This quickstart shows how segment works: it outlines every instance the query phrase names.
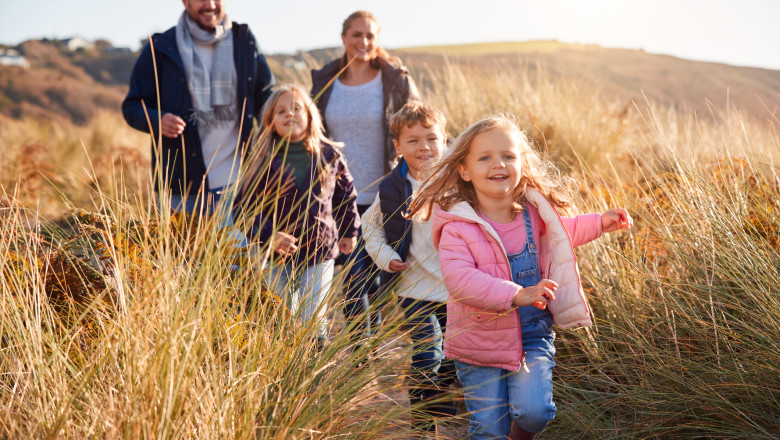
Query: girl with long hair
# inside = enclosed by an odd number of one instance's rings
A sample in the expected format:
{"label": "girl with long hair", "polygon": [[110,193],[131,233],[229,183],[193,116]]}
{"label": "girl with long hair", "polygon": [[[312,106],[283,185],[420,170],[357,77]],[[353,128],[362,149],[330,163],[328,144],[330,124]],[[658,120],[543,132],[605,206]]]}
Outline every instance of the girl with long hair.
{"label": "girl with long hair", "polygon": [[524,133],[508,117],[498,116],[483,119],[473,124],[458,137],[410,206],[411,215],[426,219],[433,215],[433,243],[438,250],[444,282],[449,292],[444,348],[445,356],[454,360],[458,377],[463,385],[466,404],[470,412],[470,439],[500,438],[531,439],[555,416],[556,407],[552,398],[552,371],[555,353],[553,324],[566,328],[591,324],[589,308],[581,286],[573,248],[589,242],[608,232],[632,227],[632,219],[625,209],[615,209],[599,214],[560,217],[557,210],[571,207],[569,194],[573,181],[562,177],[552,164],[544,160],[530,147]]}
{"label": "girl with long hair", "polygon": [[300,314],[305,324],[317,319],[317,338],[321,346],[327,338],[327,329],[321,304],[330,289],[334,272],[334,260],[340,251],[347,254],[354,250],[359,226],[353,182],[343,158],[337,148],[341,145],[325,137],[318,110],[304,89],[294,84],[278,87],[263,107],[261,118],[263,130],[248,160],[247,170],[240,186],[235,206],[236,216],[243,219],[244,231],[254,244],[268,250],[270,261],[266,275],[267,282],[278,295],[287,299],[290,308]]}

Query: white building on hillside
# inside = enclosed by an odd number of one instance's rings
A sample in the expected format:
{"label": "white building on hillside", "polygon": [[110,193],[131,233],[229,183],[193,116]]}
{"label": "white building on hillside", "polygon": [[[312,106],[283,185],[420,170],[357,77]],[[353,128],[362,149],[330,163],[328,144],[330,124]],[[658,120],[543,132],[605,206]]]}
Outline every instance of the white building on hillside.
{"label": "white building on hillside", "polygon": [[11,49],[6,49],[0,48],[0,65],[11,66],[18,66],[29,69],[30,65],[26,58],[20,54],[17,50]]}
{"label": "white building on hillside", "polygon": [[87,40],[83,38],[78,36],[74,36],[74,37],[66,39],[62,39],[59,41],[71,51],[75,51],[79,49],[90,49],[94,47],[94,43]]}

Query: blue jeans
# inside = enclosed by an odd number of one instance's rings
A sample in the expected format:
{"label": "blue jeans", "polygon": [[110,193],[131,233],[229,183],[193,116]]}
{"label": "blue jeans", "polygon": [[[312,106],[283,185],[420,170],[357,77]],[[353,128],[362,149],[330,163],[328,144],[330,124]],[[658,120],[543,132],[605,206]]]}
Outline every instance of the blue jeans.
{"label": "blue jeans", "polygon": [[233,193],[223,187],[210,189],[206,195],[205,205],[202,195],[190,195],[184,196],[170,194],[170,208],[178,213],[182,211],[195,214],[217,214],[222,218],[221,227],[224,229],[232,229],[231,236],[239,242],[235,247],[245,247],[248,242],[247,238],[243,232],[236,228],[232,214]]}
{"label": "blue jeans", "polygon": [[[375,308],[379,302],[380,285],[379,278],[379,269],[365,250],[365,245],[362,238],[362,226],[359,231],[357,246],[353,252],[346,256],[343,264],[348,271],[344,282],[345,290],[345,301],[343,307],[343,312],[348,326],[352,325],[353,339],[359,339],[361,335],[369,336],[380,326],[382,319],[381,312]],[[361,216],[371,205],[358,205],[358,212]]]}
{"label": "blue jeans", "polygon": [[469,432],[470,440],[504,438],[509,434],[512,418],[522,428],[530,432],[540,432],[554,417],[557,410],[552,398],[552,370],[555,365],[554,357],[555,349],[553,345],[554,335],[550,328],[552,321],[551,317],[541,317],[521,325],[526,366],[517,371],[511,371],[495,367],[476,366],[455,360],[458,376],[464,388],[466,406],[470,413],[471,424]]}
{"label": "blue jeans", "polygon": [[438,374],[444,358],[442,343],[442,328],[446,323],[446,305],[442,303],[418,300],[407,298],[402,298],[400,304],[403,309],[408,324],[411,328],[410,335],[414,348],[412,355],[412,364],[411,379],[421,385],[434,385],[434,379]]}
{"label": "blue jeans", "polygon": [[[446,388],[455,382],[455,367],[453,361],[445,358],[443,352],[443,329],[446,324],[446,303],[424,301],[407,298],[402,298],[400,304],[404,311],[407,322],[411,327],[410,335],[413,345],[412,359],[409,380],[409,392],[411,404],[418,404],[438,398],[443,394],[447,392]],[[419,418],[424,419],[429,416],[455,415],[455,406],[451,399],[430,405],[426,405],[412,415],[420,414]]]}
{"label": "blue jeans", "polygon": [[304,325],[308,325],[317,319],[316,326],[317,339],[326,340],[328,335],[327,321],[324,315],[326,310],[322,306],[323,300],[329,295],[334,273],[334,260],[325,260],[323,262],[305,267],[301,267],[290,264],[271,265],[264,275],[265,280],[271,290],[286,301],[288,307],[292,313],[300,317]]}

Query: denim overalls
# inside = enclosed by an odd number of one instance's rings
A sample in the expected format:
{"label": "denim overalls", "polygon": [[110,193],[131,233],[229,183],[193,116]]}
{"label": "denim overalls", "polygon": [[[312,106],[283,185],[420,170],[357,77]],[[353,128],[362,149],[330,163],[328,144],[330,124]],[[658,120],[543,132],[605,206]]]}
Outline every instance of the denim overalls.
{"label": "denim overalls", "polygon": [[[467,391],[466,403],[471,415],[470,439],[505,438],[509,432],[511,418],[526,431],[540,432],[555,415],[556,407],[552,399],[552,369],[555,365],[554,357],[555,349],[553,345],[555,334],[551,329],[553,318],[548,309],[541,310],[529,304],[516,310],[520,324],[524,362],[519,371],[511,372],[500,368],[474,366],[455,360],[459,378]],[[527,241],[521,252],[508,256],[513,282],[524,287],[534,286],[542,279],[538,258],[538,247],[534,240],[529,210],[526,205],[523,214]]]}
{"label": "denim overalls", "polygon": [[[524,353],[531,351],[542,351],[549,355],[550,360],[554,358],[555,350],[553,343],[555,334],[551,329],[553,318],[548,308],[540,309],[532,305],[517,308],[518,317],[521,327],[522,344]],[[512,275],[512,281],[525,288],[534,286],[540,282],[542,278],[538,256],[538,247],[534,240],[529,211],[527,205],[523,212],[527,242],[519,254],[507,255]]]}

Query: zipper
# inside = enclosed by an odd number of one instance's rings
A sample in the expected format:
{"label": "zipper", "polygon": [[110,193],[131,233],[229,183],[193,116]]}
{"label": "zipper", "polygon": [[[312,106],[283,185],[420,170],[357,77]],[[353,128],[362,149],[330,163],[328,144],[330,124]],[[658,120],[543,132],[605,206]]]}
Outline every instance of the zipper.
{"label": "zipper", "polygon": [[[519,350],[520,354],[520,365],[527,373],[531,373],[529,369],[526,362],[526,354],[522,347],[522,337],[521,324],[519,312],[519,307],[515,307],[517,321],[518,337]],[[497,244],[501,245],[500,241],[495,237],[487,230],[483,224],[477,223],[479,224],[484,233],[492,240],[496,241]],[[504,260],[509,268],[510,278],[510,282],[512,277],[511,272],[511,265],[509,262],[508,257],[505,253]]]}

